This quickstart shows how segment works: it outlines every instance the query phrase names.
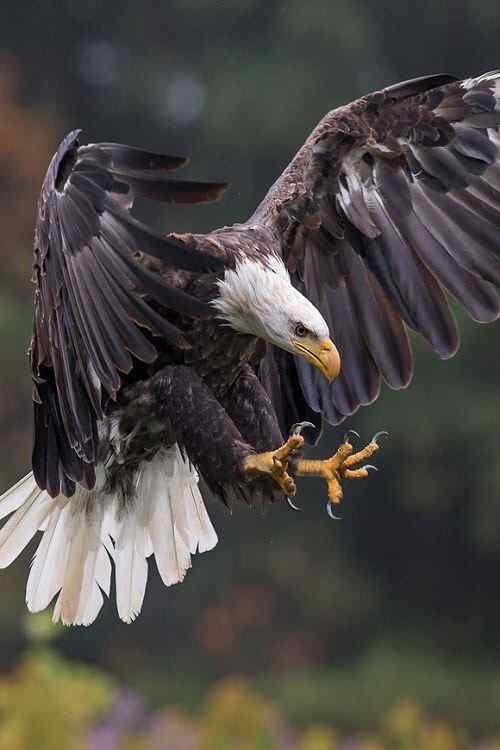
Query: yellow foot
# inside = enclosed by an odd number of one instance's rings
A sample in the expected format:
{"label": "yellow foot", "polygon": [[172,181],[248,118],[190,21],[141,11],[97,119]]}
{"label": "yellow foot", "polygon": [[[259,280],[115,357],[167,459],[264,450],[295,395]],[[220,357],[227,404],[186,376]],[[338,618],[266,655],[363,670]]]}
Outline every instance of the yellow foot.
{"label": "yellow foot", "polygon": [[288,474],[287,469],[289,459],[304,445],[304,438],[299,434],[292,434],[284,444],[276,450],[252,454],[246,457],[244,464],[244,471],[250,477],[255,477],[259,475],[266,475],[273,478],[288,497],[294,496],[296,491],[296,486],[293,478]]}
{"label": "yellow foot", "polygon": [[369,465],[357,466],[368,459],[379,450],[378,439],[384,435],[389,435],[384,431],[379,431],[366,446],[357,452],[353,452],[353,447],[349,440],[349,433],[345,434],[344,441],[332,457],[322,460],[311,460],[299,458],[295,460],[293,465],[294,473],[299,476],[318,476],[324,478],[327,483],[328,497],[327,512],[332,515],[332,506],[341,502],[343,495],[341,483],[342,479],[359,479],[367,477],[370,469],[376,470],[376,467]]}

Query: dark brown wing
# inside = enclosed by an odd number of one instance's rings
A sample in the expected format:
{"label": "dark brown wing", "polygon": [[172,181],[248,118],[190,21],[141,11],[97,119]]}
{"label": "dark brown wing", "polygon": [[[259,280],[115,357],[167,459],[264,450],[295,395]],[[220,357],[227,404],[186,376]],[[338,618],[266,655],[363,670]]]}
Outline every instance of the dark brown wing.
{"label": "dark brown wing", "polygon": [[144,196],[162,201],[191,202],[210,200],[219,196],[224,189],[224,184],[183,182],[170,179],[169,171],[185,163],[184,159],[159,155],[116,144],[92,144],[79,147],[77,130],[64,139],[50,164],[41,192],[35,236],[34,263],[35,298],[34,305],[34,331],[31,349],[31,361],[34,384],[35,437],[33,455],[33,469],[37,483],[55,497],[60,491],[70,497],[77,481],[93,487],[97,447],[97,422],[102,415],[103,398],[115,399],[120,387],[120,374],[132,370],[134,359],[150,363],[157,357],[157,351],[146,331],[162,338],[175,347],[185,348],[187,344],[181,332],[147,303],[145,296],[152,298],[166,309],[194,316],[208,315],[208,306],[193,297],[162,282],[134,260],[134,253],[143,252],[159,258],[176,267],[201,272],[218,270],[219,261],[191,247],[160,236],[132,217],[129,211],[136,196]]}
{"label": "dark brown wing", "polygon": [[413,366],[407,328],[419,332],[442,359],[452,356],[459,345],[456,327],[443,289],[457,298],[475,321],[490,322],[500,315],[500,307],[496,289],[500,282],[500,71],[461,82],[447,76],[433,76],[392,86],[330,113],[321,121],[250,220],[273,224],[281,233],[284,256],[294,282],[324,313],[343,359],[341,377],[330,386],[306,362],[296,360],[300,383],[309,405],[334,424],[377,397],[382,379],[393,389],[408,386]]}

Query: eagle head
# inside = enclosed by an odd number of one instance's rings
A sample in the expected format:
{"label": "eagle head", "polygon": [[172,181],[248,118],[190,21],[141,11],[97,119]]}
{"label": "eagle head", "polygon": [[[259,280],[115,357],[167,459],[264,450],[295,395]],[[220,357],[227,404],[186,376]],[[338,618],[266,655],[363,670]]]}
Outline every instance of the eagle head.
{"label": "eagle head", "polygon": [[218,281],[219,295],[212,302],[222,320],[237,332],[256,336],[305,359],[321,371],[329,381],[334,380],[340,373],[340,356],[330,337],[328,325],[318,309],[292,285],[289,274],[281,258],[274,255],[262,261],[246,258],[237,262],[234,269],[226,271],[224,278]]}

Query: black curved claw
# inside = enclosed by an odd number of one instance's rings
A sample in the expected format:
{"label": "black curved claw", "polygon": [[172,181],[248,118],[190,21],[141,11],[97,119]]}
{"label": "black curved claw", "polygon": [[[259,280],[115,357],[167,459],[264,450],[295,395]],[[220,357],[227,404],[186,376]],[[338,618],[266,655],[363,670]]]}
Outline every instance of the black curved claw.
{"label": "black curved claw", "polygon": [[332,508],[332,503],[328,500],[326,507],[327,513],[329,517],[333,520],[342,520],[342,518],[334,514]]}
{"label": "black curved claw", "polygon": [[290,497],[287,496],[287,502],[291,508],[295,511],[302,511],[302,508],[299,507],[294,504],[290,498]]}
{"label": "black curved claw", "polygon": [[349,436],[352,435],[359,439],[360,439],[360,435],[359,434],[356,430],[350,429],[344,434],[343,441],[345,443],[349,442],[348,441]]}
{"label": "black curved claw", "polygon": [[364,469],[368,471],[372,470],[376,472],[378,472],[378,467],[377,467],[374,465],[365,465],[359,468]]}
{"label": "black curved claw", "polygon": [[383,436],[389,436],[389,432],[385,430],[380,430],[382,431],[377,432],[371,439],[370,443],[377,443],[378,439]]}
{"label": "black curved claw", "polygon": [[308,421],[304,421],[295,424],[292,426],[290,431],[290,435],[301,435],[302,430],[307,427],[309,427],[315,429],[316,426],[312,423]]}

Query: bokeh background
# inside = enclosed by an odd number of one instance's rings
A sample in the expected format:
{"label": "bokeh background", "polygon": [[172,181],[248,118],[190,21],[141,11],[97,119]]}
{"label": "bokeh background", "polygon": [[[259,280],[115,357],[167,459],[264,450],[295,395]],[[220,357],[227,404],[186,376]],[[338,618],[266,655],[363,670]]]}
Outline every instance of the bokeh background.
{"label": "bokeh background", "polygon": [[[276,506],[264,514],[239,507],[230,515],[215,503],[209,508],[221,541],[214,551],[197,558],[183,585],[165,590],[153,567],[140,620],[128,626],[119,622],[111,601],[91,629],[53,628],[49,615],[28,616],[24,607],[24,587],[32,548],[0,577],[0,750],[204,750],[293,748],[299,750],[443,750],[500,748],[500,596],[499,326],[477,327],[457,310],[463,334],[461,351],[452,362],[439,362],[416,340],[417,368],[412,389],[401,394],[385,390],[377,403],[348,422],[366,438],[382,427],[392,432],[378,462],[383,471],[347,489],[342,522],[331,522],[324,511],[324,486],[311,484],[300,491],[301,514]],[[220,204],[143,214],[165,230],[204,230],[246,218],[323,113],[328,109],[386,84],[425,73],[448,72],[467,77],[500,66],[500,11],[497,0],[455,0],[451,2],[388,0],[105,0],[5,0],[0,5],[0,490],[5,489],[27,470],[31,446],[30,384],[26,356],[31,324],[31,246],[36,197],[49,159],[66,130],[81,126],[89,140],[120,141],[193,157],[186,174],[204,179],[228,179],[233,187]],[[344,432],[328,429],[320,449],[328,453]]]}

